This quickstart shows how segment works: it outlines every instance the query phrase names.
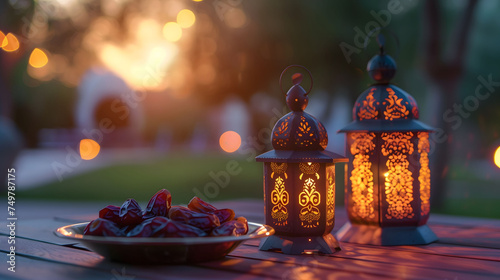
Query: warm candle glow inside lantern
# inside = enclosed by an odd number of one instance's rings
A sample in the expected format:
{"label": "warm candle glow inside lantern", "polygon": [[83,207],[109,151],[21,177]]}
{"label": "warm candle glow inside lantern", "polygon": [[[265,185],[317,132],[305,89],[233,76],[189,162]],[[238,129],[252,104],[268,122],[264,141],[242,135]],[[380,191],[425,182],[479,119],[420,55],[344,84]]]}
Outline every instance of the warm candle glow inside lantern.
{"label": "warm candle glow inside lantern", "polygon": [[276,124],[272,133],[272,143],[274,149],[257,157],[257,161],[264,162],[264,192],[266,223],[275,228],[276,234],[269,237],[261,243],[260,250],[279,250],[287,254],[310,254],[314,252],[333,253],[340,249],[337,241],[330,233],[334,226],[335,186],[344,188],[344,164],[337,164],[348,160],[337,154],[324,150],[328,143],[328,137],[325,128],[317,119],[303,111],[306,107],[308,102],[307,92],[299,85],[302,79],[302,74],[293,74],[292,79],[294,84],[287,93],[287,105],[292,111],[280,119]]}
{"label": "warm candle glow inside lantern", "polygon": [[399,245],[428,244],[438,239],[426,224],[429,216],[430,201],[429,136],[432,128],[418,121],[419,113],[417,105],[413,97],[401,89],[389,83],[396,70],[395,61],[389,56],[381,53],[370,60],[367,68],[376,83],[358,97],[353,110],[353,122],[340,131],[347,133],[347,154],[351,163],[348,166],[348,183],[345,194],[345,203],[349,221],[337,234],[339,240],[349,242],[380,245]]}

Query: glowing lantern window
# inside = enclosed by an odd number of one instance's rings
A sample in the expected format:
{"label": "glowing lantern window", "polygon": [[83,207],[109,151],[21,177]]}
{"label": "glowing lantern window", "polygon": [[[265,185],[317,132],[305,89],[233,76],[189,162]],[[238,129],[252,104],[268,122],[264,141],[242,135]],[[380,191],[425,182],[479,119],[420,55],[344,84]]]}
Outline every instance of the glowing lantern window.
{"label": "glowing lantern window", "polygon": [[430,209],[430,193],[429,142],[428,138],[432,128],[418,121],[418,107],[413,97],[401,89],[389,83],[396,70],[396,64],[391,57],[382,52],[369,61],[367,68],[371,76],[376,82],[357,99],[353,111],[354,121],[340,131],[347,133],[347,154],[352,164],[348,164],[348,182],[345,193],[345,203],[350,221],[336,234],[340,241],[380,245],[401,245],[428,244],[438,239],[426,224]]}
{"label": "glowing lantern window", "polygon": [[328,137],[325,128],[317,119],[303,111],[306,107],[308,102],[308,94],[300,85],[302,78],[301,74],[292,75],[293,85],[286,95],[287,105],[292,111],[280,119],[276,124],[272,132],[272,143],[274,149],[257,157],[257,161],[264,162],[264,192],[266,223],[274,227],[276,231],[275,235],[269,237],[261,243],[260,250],[280,250],[284,253],[291,254],[311,253],[313,251],[330,254],[340,250],[338,242],[330,233],[334,226],[335,212],[335,186],[344,187],[345,182],[343,177],[347,159],[339,155],[325,150],[328,143]]}

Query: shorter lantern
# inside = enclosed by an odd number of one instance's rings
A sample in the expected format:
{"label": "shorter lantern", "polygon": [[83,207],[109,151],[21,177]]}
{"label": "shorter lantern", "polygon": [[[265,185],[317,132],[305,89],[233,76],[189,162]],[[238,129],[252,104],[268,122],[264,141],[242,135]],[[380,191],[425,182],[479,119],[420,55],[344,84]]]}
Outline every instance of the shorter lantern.
{"label": "shorter lantern", "polygon": [[429,141],[428,137],[432,128],[418,121],[419,113],[417,105],[413,97],[398,87],[389,83],[396,70],[396,64],[390,56],[384,54],[381,46],[381,53],[370,60],[367,67],[370,76],[377,82],[359,96],[353,110],[353,122],[340,131],[347,133],[347,152],[350,162],[348,166],[348,182],[345,193],[345,203],[349,222],[336,233],[340,241],[379,245],[403,245],[426,244],[436,241],[437,237],[426,224],[430,209],[430,194]]}
{"label": "shorter lantern", "polygon": [[[292,76],[293,85],[286,95],[286,101],[288,106],[292,111],[280,119],[273,128],[272,135],[272,144],[274,149],[257,157],[257,161],[264,162],[264,192],[266,224],[270,225],[275,229],[276,234],[265,239],[260,246],[260,250],[279,250],[287,254],[299,254],[315,251],[330,254],[340,250],[338,242],[330,233],[334,226],[335,214],[335,185],[344,187],[344,164],[337,164],[348,160],[337,154],[324,150],[328,143],[327,133],[323,125],[314,117],[303,111],[308,103],[308,93],[300,85],[302,74],[297,73]],[[336,178],[335,173],[343,175]],[[282,74],[291,66],[284,70]]]}

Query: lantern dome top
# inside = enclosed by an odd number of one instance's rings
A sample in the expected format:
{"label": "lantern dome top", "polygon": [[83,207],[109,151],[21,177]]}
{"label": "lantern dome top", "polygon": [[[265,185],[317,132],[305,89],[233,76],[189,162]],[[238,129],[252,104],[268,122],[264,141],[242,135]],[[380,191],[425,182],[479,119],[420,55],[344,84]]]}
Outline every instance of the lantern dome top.
{"label": "lantern dome top", "polygon": [[370,75],[376,82],[361,94],[356,101],[353,110],[353,121],[339,132],[356,131],[432,131],[433,129],[419,121],[419,110],[415,99],[409,94],[400,88],[394,85],[389,83],[396,72],[396,64],[392,58],[382,52],[375,56],[368,62],[367,69]]}
{"label": "lantern dome top", "polygon": [[[300,84],[303,77],[299,72],[292,75],[292,86],[286,94],[286,101],[291,112],[287,114],[277,121],[272,131],[271,140],[274,149],[256,157],[257,161],[267,162],[268,161],[293,162],[331,162],[346,161],[347,159],[340,155],[325,150],[328,144],[328,137],[326,129],[319,120],[304,111],[308,103],[308,94],[310,90],[307,93]],[[306,68],[297,65],[293,65],[288,67],[283,71],[282,76],[289,68],[298,66],[309,72]],[[312,76],[311,78],[311,89],[312,87]]]}
{"label": "lantern dome top", "polygon": [[328,143],[328,138],[326,130],[320,121],[311,115],[303,111],[307,107],[308,101],[308,93],[304,90],[300,84],[302,80],[302,74],[296,73],[291,76],[293,84],[286,94],[286,102],[291,112],[281,118],[274,127],[272,133],[272,144],[274,149],[279,150],[324,150]]}

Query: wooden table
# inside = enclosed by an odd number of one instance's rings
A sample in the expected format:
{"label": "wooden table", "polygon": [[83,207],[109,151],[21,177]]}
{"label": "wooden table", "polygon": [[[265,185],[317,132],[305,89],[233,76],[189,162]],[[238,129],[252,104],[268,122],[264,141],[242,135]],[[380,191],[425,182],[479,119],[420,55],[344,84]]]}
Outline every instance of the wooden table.
{"label": "wooden table", "polygon": [[[96,217],[97,211],[107,203],[78,203],[27,201],[17,201],[16,245],[16,273],[8,271],[8,230],[5,225],[6,217],[3,218],[0,233],[1,268],[0,279],[105,279],[109,280],[142,279],[315,279],[376,279],[380,278],[419,279],[500,279],[500,220],[493,220],[435,215],[431,215],[429,225],[439,237],[439,242],[424,246],[401,246],[387,247],[341,243],[342,251],[330,256],[308,255],[296,256],[258,250],[258,241],[252,240],[241,245],[225,259],[192,265],[180,265],[144,266],[124,264],[106,261],[101,256],[53,235],[53,230],[60,226],[89,220]],[[215,203],[219,207],[229,207],[235,209],[238,215],[246,216],[250,221],[263,222],[263,201],[244,200]],[[346,222],[345,210],[337,206],[335,232]]]}

